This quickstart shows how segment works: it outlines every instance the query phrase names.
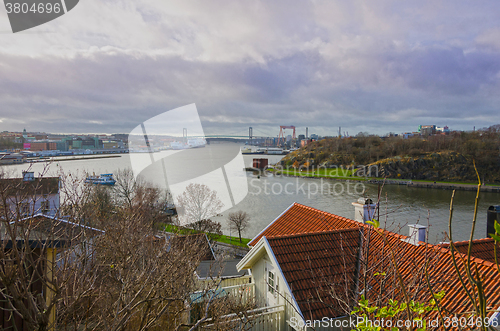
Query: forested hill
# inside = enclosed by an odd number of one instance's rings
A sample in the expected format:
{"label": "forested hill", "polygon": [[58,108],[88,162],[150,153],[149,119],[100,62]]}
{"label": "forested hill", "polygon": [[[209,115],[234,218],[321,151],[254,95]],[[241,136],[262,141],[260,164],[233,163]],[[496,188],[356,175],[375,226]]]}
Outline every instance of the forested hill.
{"label": "forested hill", "polygon": [[343,166],[378,165],[379,177],[407,179],[421,179],[441,181],[463,181],[478,182],[473,165],[474,159],[482,180],[486,183],[500,183],[500,125],[496,125],[489,128],[473,132],[453,132],[448,135],[435,135],[427,137],[412,137],[405,139],[398,137],[359,136],[348,138],[330,138],[310,143],[309,145],[287,155],[281,162],[283,166],[288,167],[309,166],[338,167]]}

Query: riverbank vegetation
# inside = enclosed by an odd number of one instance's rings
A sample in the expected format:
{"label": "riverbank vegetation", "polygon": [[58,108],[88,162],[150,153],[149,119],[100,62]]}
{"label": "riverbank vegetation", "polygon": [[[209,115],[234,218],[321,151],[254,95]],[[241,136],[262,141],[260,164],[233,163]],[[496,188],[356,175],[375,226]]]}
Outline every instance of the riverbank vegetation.
{"label": "riverbank vegetation", "polygon": [[[241,238],[241,244],[239,237],[231,236],[215,233],[205,232],[201,232],[202,233],[206,233],[208,238],[215,241],[233,245],[246,248],[248,247],[247,244],[252,239],[245,238]],[[177,226],[172,224],[166,224],[163,228],[165,232],[173,233],[181,235],[186,235],[200,233],[200,232],[196,230],[190,228],[182,227]]]}
{"label": "riverbank vegetation", "polygon": [[473,182],[477,179],[473,164],[474,160],[484,183],[500,183],[500,126],[496,125],[489,128],[471,132],[452,132],[447,135],[433,135],[425,137],[416,136],[405,139],[396,136],[382,137],[360,133],[356,137],[344,138],[329,138],[314,142],[288,155],[280,161],[280,165],[288,170],[299,169],[310,170],[316,168],[358,168],[360,164],[365,166],[371,171],[365,175],[372,177],[453,182]]}

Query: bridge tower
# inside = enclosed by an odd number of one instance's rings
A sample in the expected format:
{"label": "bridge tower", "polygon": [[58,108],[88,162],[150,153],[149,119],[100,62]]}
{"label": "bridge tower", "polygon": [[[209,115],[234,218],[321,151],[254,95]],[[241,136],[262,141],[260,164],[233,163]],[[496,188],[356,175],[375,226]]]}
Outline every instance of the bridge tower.
{"label": "bridge tower", "polygon": [[253,132],[253,128],[251,127],[249,127],[249,135],[250,145],[252,145]]}

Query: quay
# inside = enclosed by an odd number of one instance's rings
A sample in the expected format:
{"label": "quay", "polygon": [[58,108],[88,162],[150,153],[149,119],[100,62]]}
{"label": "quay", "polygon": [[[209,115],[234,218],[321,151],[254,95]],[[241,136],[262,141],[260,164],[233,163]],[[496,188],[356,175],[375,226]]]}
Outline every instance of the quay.
{"label": "quay", "polygon": [[120,155],[93,155],[91,156],[74,156],[70,157],[66,156],[62,157],[54,157],[36,158],[28,159],[27,158],[26,163],[30,163],[51,162],[67,161],[84,160],[98,159],[109,158],[113,158],[120,157]]}
{"label": "quay", "polygon": [[[397,180],[393,180],[371,179],[367,182],[375,184],[403,185],[414,187],[425,188],[441,189],[446,190],[454,190],[477,191],[477,184],[450,183],[436,182],[420,182]],[[481,192],[485,192],[500,193],[500,186],[488,186],[482,185],[480,189]]]}

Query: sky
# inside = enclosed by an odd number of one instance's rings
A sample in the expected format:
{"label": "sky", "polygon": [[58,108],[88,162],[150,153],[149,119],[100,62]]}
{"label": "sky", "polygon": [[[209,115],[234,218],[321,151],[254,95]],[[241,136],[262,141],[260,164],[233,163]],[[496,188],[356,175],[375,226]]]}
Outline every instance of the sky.
{"label": "sky", "polygon": [[81,0],[74,9],[52,21],[22,32],[12,33],[4,6],[0,6],[0,130],[63,133],[127,133],[148,119],[173,109],[195,103],[206,134],[246,135],[251,125],[254,135],[278,136],[280,125],[295,125],[299,135],[309,126],[309,134],[336,135],[339,126],[351,135],[361,132],[379,134],[415,131],[419,125],[435,124],[457,130],[470,130],[500,123],[500,2],[496,0],[468,1],[335,0],[237,1],[199,0]]}

